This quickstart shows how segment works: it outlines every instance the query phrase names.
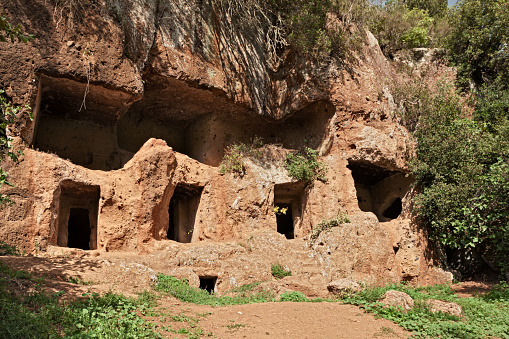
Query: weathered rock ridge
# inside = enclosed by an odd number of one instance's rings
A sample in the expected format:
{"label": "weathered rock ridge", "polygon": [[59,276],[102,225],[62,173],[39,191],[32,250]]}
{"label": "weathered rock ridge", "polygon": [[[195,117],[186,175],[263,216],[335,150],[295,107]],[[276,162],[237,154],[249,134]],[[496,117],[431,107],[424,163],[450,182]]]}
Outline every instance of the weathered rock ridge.
{"label": "weathered rock ridge", "polygon": [[[2,187],[3,192],[11,194],[14,204],[1,211],[0,239],[34,253],[70,248],[103,251],[143,251],[169,259],[166,272],[196,280],[200,277],[216,277],[220,291],[271,276],[267,259],[290,266],[296,276],[284,279],[294,286],[325,286],[331,281],[347,277],[371,283],[407,280],[416,283],[444,282],[451,277],[433,266],[433,254],[427,243],[425,232],[411,221],[411,181],[405,161],[411,149],[407,131],[398,123],[386,81],[394,76],[391,66],[382,54],[375,38],[368,31],[353,64],[346,67],[337,59],[318,66],[288,50],[280,61],[274,64],[265,45],[264,26],[241,31],[235,29],[236,18],[207,1],[151,0],[100,0],[83,3],[21,0],[2,4],[0,8],[15,23],[21,22],[26,30],[37,37],[32,43],[0,44],[0,85],[15,104],[30,103],[35,117],[8,128],[16,146],[25,152],[19,163],[3,162],[15,187]],[[287,151],[304,147],[316,149],[328,167],[327,181],[306,185],[289,177],[282,162]],[[264,139],[264,161],[246,160],[246,175],[220,174],[218,167],[227,145],[237,142],[247,142],[255,136]],[[332,217],[340,209],[348,213],[352,222],[322,233],[311,248],[308,234],[321,220]],[[273,209],[278,205],[290,209],[286,217],[278,217]]]}

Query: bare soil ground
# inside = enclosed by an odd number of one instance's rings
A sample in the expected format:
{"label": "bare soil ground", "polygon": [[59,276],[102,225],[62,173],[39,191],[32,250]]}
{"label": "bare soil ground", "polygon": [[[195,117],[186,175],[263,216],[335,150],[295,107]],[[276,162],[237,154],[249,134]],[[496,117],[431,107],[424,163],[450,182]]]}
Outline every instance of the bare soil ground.
{"label": "bare soil ground", "polygon": [[[355,306],[329,302],[311,303],[277,302],[219,307],[189,304],[168,296],[163,296],[158,302],[158,315],[148,318],[153,322],[161,326],[170,326],[174,328],[200,328],[204,335],[211,334],[218,338],[382,338],[408,338],[411,334],[390,321],[378,319]],[[46,280],[46,287],[49,292],[65,291],[62,297],[64,301],[82,297],[82,293],[104,293],[109,291],[135,297],[138,292],[150,290],[156,272],[164,272],[163,264],[153,256],[130,253],[109,253],[92,251],[86,254],[72,253],[65,255],[47,255],[43,257],[27,256],[1,256],[0,261],[15,269],[27,271]],[[488,275],[475,280],[452,285],[459,297],[466,297],[486,292],[497,282],[496,277]],[[30,291],[30,285],[12,286],[21,293]],[[185,335],[170,334],[169,338],[185,338]],[[189,319],[182,322],[182,318]]]}
{"label": "bare soil ground", "polygon": [[[180,322],[172,316],[180,316],[196,319],[196,324],[202,329],[204,334],[211,334],[218,338],[378,338],[408,338],[411,333],[405,331],[397,325],[384,319],[378,319],[355,306],[329,302],[311,303],[278,302],[220,307],[214,307],[184,303],[174,298],[164,296],[158,302],[158,315],[149,319],[159,325],[175,328],[189,328],[194,322]],[[111,291],[133,297],[138,292],[150,289],[153,271],[147,267],[153,267],[156,272],[158,263],[152,261],[151,257],[124,253],[99,253],[95,255],[81,258],[73,256],[38,257],[32,256],[1,256],[0,261],[15,269],[31,272],[36,277],[44,278],[49,292],[64,291],[63,300],[70,300],[82,297],[83,293],[95,292],[100,293]],[[17,286],[21,293],[30,290],[30,286]],[[185,338],[185,335],[170,334],[169,338]],[[135,260],[144,264],[133,264]]]}

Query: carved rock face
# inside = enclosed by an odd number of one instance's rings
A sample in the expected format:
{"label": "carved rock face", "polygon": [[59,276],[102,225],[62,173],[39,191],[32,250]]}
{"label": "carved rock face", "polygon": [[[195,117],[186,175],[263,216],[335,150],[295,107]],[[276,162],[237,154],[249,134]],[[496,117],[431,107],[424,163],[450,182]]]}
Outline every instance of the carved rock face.
{"label": "carved rock face", "polygon": [[[25,29],[39,37],[28,45],[0,46],[2,85],[15,103],[30,102],[36,119],[11,128],[15,144],[25,148],[21,163],[4,163],[16,188],[3,187],[1,191],[13,194],[16,204],[3,210],[0,239],[34,252],[52,246],[75,246],[84,250],[115,251],[148,251],[169,240],[181,243],[240,241],[251,247],[256,256],[265,256],[263,270],[252,257],[248,271],[263,272],[255,276],[266,277],[267,259],[299,257],[309,265],[295,272],[310,276],[289,278],[287,284],[305,285],[308,280],[317,285],[348,276],[364,281],[397,281],[408,276],[422,278],[432,274],[422,233],[412,228],[386,226],[391,219],[410,225],[410,179],[407,175],[406,158],[410,148],[406,130],[397,123],[390,94],[384,83],[395,74],[368,31],[364,45],[353,55],[357,62],[347,67],[338,59],[319,66],[289,50],[277,65],[270,62],[264,44],[265,34],[263,26],[246,31],[233,30],[223,13],[207,8],[192,9],[187,1],[173,0],[162,3],[154,0],[137,1],[109,0],[85,4],[74,20],[66,12],[61,22],[50,14],[55,10],[44,1],[20,0],[26,12],[8,2],[1,7],[12,18],[28,23]],[[314,148],[328,168],[327,181],[307,185],[290,178],[283,164],[287,153],[306,147]],[[257,135],[267,144],[259,158],[245,159],[245,175],[219,174],[218,166],[228,145],[248,142]],[[314,249],[306,248],[306,238],[319,222],[335,215],[338,209],[348,212],[353,222],[323,233]],[[191,247],[176,265],[187,264],[205,277],[216,277],[219,287],[233,268],[219,272],[201,272],[201,265],[213,255],[192,252]],[[412,251],[402,248],[395,254],[394,243],[408,233],[412,235]],[[234,277],[238,283],[250,281],[251,273]],[[286,208],[288,215],[278,217],[274,207]],[[410,263],[410,256],[421,258]],[[74,243],[73,237],[86,239]],[[213,262],[225,259],[220,254]]]}

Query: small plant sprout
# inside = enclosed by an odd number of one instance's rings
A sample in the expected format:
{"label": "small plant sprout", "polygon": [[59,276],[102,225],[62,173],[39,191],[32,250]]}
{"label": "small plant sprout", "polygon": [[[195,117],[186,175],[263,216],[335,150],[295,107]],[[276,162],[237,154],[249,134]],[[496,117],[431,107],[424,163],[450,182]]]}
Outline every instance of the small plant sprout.
{"label": "small plant sprout", "polygon": [[281,279],[287,276],[291,276],[292,274],[290,270],[280,264],[272,264],[271,266],[271,270],[272,276],[273,276],[277,279]]}

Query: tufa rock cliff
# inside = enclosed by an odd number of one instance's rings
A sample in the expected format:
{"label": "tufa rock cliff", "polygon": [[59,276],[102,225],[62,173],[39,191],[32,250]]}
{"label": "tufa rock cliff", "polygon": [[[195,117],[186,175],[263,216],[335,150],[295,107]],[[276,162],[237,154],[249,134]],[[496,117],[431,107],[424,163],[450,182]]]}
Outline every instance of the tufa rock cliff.
{"label": "tufa rock cliff", "polygon": [[[3,162],[15,187],[2,187],[15,203],[1,211],[0,239],[32,253],[101,253],[105,251],[127,251],[153,254],[167,263],[159,269],[199,284],[199,276],[215,277],[218,291],[225,291],[240,284],[270,279],[270,264],[278,262],[292,269],[293,276],[283,279],[287,287],[318,295],[333,280],[348,277],[371,283],[408,281],[419,284],[450,281],[450,275],[434,267],[433,252],[422,229],[411,220],[412,179],[405,164],[412,147],[407,132],[394,115],[395,106],[386,82],[396,75],[370,32],[360,32],[363,42],[350,63],[335,59],[320,63],[313,63],[287,48],[276,59],[266,44],[267,28],[262,25],[239,31],[240,19],[229,11],[207,1],[108,0],[55,2],[38,0],[1,3],[0,8],[14,23],[22,23],[25,30],[37,38],[27,44],[0,44],[0,84],[14,104],[30,103],[34,116],[33,122],[23,118],[8,130],[16,147],[24,151],[19,163]],[[307,185],[290,178],[283,164],[287,152],[305,147],[315,149],[328,168],[327,181]],[[255,136],[264,140],[263,159],[247,159],[245,175],[220,174],[218,167],[228,144],[251,141]],[[311,247],[308,235],[321,221],[334,216],[338,210],[346,211],[352,221],[321,234]],[[276,215],[274,207],[289,208],[285,217]]]}

